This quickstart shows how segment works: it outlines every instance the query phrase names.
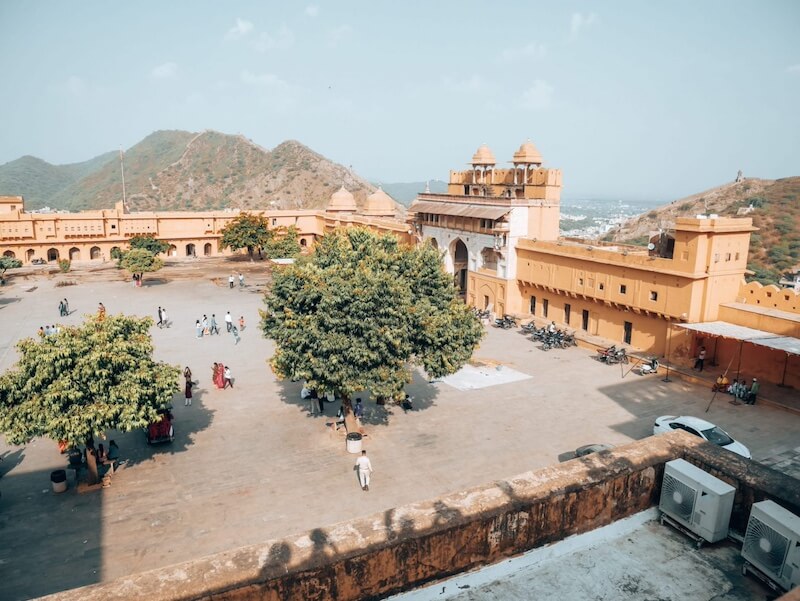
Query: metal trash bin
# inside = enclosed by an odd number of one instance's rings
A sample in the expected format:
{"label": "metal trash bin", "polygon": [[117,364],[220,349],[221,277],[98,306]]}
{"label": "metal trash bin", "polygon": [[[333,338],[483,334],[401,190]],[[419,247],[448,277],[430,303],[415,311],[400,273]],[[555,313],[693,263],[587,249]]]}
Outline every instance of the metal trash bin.
{"label": "metal trash bin", "polygon": [[348,453],[357,454],[361,452],[362,448],[362,435],[357,432],[352,432],[347,434],[346,441],[346,448]]}
{"label": "metal trash bin", "polygon": [[61,493],[67,491],[67,482],[66,471],[63,469],[52,471],[50,476],[53,492],[56,493]]}

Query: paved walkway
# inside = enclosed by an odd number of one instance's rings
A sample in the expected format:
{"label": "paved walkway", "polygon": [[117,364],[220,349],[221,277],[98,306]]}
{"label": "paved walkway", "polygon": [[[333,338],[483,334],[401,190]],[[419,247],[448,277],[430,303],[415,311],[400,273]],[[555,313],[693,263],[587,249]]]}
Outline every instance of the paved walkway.
{"label": "paved walkway", "polygon": [[[768,458],[800,446],[800,417],[766,406],[734,406],[718,398],[706,414],[710,391],[679,379],[665,384],[660,377],[642,377],[592,360],[590,351],[575,349],[542,352],[519,332],[490,328],[475,358],[490,365],[501,364],[532,376],[528,380],[461,392],[442,383],[430,384],[418,374],[408,390],[416,398],[414,412],[377,406],[365,392],[368,437],[364,441],[376,471],[369,493],[361,492],[352,469],[355,457],[346,453],[344,435],[328,428],[337,407],[329,403],[324,417],[311,417],[299,396],[299,384],[276,381],[266,362],[274,347],[257,332],[261,287],[269,280],[262,264],[246,265],[248,289],[227,289],[225,265],[197,262],[192,280],[167,269],[142,288],[134,289],[116,273],[70,274],[12,282],[0,295],[0,370],[14,364],[13,344],[46,323],[58,322],[57,301],[66,296],[75,312],[63,321],[76,324],[102,300],[110,313],[122,312],[154,316],[157,305],[167,306],[173,327],[152,330],[158,358],[183,366],[190,365],[199,382],[192,407],[184,408],[180,394],[175,398],[176,438],[174,444],[147,448],[143,433],[109,433],[129,461],[108,489],[86,494],[52,494],[48,474],[66,463],[51,440],[35,440],[24,447],[9,447],[0,441],[0,493],[0,599],[23,599],[199,557],[236,546],[261,542],[510,476],[568,458],[575,447],[592,442],[621,443],[651,435],[654,417],[663,414],[690,414],[707,417],[749,446],[755,459]],[[239,345],[227,334],[198,340],[194,334],[194,319],[215,312],[219,322],[227,309],[248,322]],[[232,368],[236,388],[220,391],[210,385],[211,362],[221,361]],[[54,287],[59,280],[77,280],[76,286]]]}

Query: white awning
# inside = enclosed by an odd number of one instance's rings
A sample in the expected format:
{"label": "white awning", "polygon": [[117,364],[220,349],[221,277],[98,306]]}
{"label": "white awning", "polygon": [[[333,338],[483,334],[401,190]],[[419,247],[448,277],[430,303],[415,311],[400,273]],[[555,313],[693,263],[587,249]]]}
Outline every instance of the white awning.
{"label": "white awning", "polygon": [[738,340],[800,356],[800,339],[793,337],[782,336],[777,334],[721,321],[687,324],[675,324],[680,327],[704,333],[709,335]]}

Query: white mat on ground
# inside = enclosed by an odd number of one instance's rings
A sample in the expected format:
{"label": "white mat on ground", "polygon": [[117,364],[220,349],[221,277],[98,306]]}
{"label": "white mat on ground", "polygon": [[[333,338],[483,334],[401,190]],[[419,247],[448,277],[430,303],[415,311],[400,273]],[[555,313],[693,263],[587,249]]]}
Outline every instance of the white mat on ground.
{"label": "white mat on ground", "polygon": [[470,390],[488,387],[523,380],[533,377],[502,365],[496,366],[487,366],[475,367],[471,365],[467,365],[454,374],[441,379],[441,381],[459,390]]}

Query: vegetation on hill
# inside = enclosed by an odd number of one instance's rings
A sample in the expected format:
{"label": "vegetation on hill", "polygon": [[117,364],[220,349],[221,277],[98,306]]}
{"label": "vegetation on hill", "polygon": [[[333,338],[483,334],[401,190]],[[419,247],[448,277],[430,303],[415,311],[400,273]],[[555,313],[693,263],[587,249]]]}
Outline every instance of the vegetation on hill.
{"label": "vegetation on hill", "polygon": [[[353,193],[360,206],[374,187],[344,167],[334,163],[296,141],[286,141],[269,151],[243,137],[214,132],[156,131],[125,152],[124,160],[127,203],[130,210],[204,210],[231,207],[244,209],[287,208],[319,209],[325,206],[333,192],[343,184]],[[23,194],[30,209],[47,205],[55,208],[74,210],[109,208],[122,199],[122,177],[117,153],[113,152],[82,163],[57,167],[33,157],[24,157],[0,167],[0,194]]]}
{"label": "vegetation on hill", "polygon": [[699,214],[716,214],[726,217],[736,217],[740,213],[753,219],[753,225],[759,229],[751,235],[748,263],[748,269],[754,273],[747,276],[747,280],[756,280],[764,284],[777,283],[782,275],[800,264],[800,176],[775,180],[747,179],[739,183],[731,183],[678,200],[630,220],[606,236],[604,240],[645,245],[652,232],[673,227],[677,217],[692,217]]}
{"label": "vegetation on hill", "polygon": [[41,208],[51,204],[52,198],[82,178],[99,169],[104,165],[114,160],[116,153],[109,152],[84,162],[64,165],[54,165],[33,156],[25,156],[0,166],[0,195],[21,195],[25,197],[26,208],[34,209]]}
{"label": "vegetation on hill", "polygon": [[431,180],[428,182],[380,183],[375,185],[380,185],[385,192],[398,202],[407,207],[415,200],[418,194],[424,192],[428,186],[431,193],[447,193],[448,183],[440,180]]}

